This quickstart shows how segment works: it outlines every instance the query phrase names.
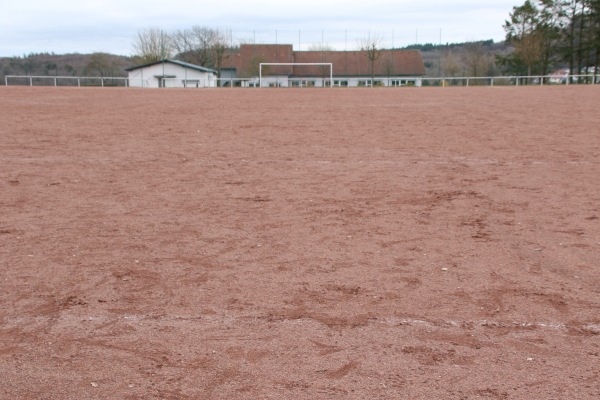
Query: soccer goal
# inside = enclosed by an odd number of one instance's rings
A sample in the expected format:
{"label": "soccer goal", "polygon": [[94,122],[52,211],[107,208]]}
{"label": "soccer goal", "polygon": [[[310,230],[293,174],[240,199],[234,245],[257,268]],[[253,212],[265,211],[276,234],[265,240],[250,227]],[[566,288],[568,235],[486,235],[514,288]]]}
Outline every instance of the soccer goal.
{"label": "soccer goal", "polygon": [[263,81],[262,72],[263,66],[329,66],[329,83],[330,87],[333,87],[333,63],[259,63],[259,87],[262,87],[262,79]]}

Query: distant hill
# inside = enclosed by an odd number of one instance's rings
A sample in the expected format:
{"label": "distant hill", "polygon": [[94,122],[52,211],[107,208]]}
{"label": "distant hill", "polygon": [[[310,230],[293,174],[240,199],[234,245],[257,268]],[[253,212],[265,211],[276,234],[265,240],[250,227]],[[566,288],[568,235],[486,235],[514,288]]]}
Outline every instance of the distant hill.
{"label": "distant hill", "polygon": [[52,53],[33,53],[20,57],[8,57],[0,58],[0,84],[4,84],[4,77],[8,75],[53,76],[126,77],[127,75],[125,68],[132,66],[136,64],[134,58],[130,57],[114,55],[106,53],[80,54],[76,53],[70,54],[59,55]]}

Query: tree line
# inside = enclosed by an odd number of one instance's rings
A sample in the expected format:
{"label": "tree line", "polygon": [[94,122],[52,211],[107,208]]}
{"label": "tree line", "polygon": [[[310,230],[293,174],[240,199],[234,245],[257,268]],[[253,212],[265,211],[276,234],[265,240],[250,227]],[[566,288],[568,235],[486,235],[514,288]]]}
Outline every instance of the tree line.
{"label": "tree line", "polygon": [[141,62],[147,63],[164,60],[175,56],[182,61],[216,70],[219,77],[225,56],[227,51],[233,47],[231,32],[222,29],[199,26],[194,26],[190,28],[168,32],[158,28],[149,28],[138,32],[133,45],[135,54]]}
{"label": "tree line", "polygon": [[73,53],[67,54],[43,53],[32,53],[21,56],[11,57],[0,57],[0,84],[4,84],[4,76],[8,75],[35,76],[61,76],[114,77],[125,77],[127,75],[124,69],[135,65],[136,61],[130,57],[96,52],[98,53],[86,54]]}
{"label": "tree line", "polygon": [[600,58],[600,0],[541,0],[535,1],[527,0],[520,6],[514,6],[503,27],[506,33],[506,41],[514,47],[514,51],[506,55],[497,57],[497,62],[504,67],[506,72],[523,75],[532,75],[536,74],[545,75],[550,72],[553,67],[561,65],[568,67],[570,74],[587,74],[593,71],[596,76],[599,70]]}

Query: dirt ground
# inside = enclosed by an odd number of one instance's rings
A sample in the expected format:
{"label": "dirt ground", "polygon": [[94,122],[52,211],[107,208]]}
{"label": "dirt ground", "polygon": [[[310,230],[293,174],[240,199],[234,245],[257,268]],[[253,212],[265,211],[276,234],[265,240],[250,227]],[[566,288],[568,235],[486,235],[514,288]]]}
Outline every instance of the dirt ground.
{"label": "dirt ground", "polygon": [[0,87],[0,399],[600,399],[600,86],[509,88],[293,89],[247,89],[181,90]]}

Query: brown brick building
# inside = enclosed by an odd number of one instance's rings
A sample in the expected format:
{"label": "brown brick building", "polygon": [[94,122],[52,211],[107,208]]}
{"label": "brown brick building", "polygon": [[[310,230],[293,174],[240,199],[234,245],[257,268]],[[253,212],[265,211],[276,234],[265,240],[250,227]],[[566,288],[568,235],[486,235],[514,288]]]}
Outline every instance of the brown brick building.
{"label": "brown brick building", "polygon": [[[373,65],[373,75],[371,69],[371,63],[365,51],[294,51],[291,44],[261,44],[255,45],[245,44],[240,46],[239,52],[229,54],[224,60],[220,76],[225,79],[237,79],[244,78],[247,85],[258,85],[259,63],[332,63],[333,69],[333,85],[338,86],[362,86],[379,85],[383,86],[420,85],[420,78],[426,73],[420,51],[416,50],[381,50]],[[263,79],[263,86],[329,86],[329,66],[295,66],[264,66],[262,71]],[[372,74],[374,79],[371,83]]]}

